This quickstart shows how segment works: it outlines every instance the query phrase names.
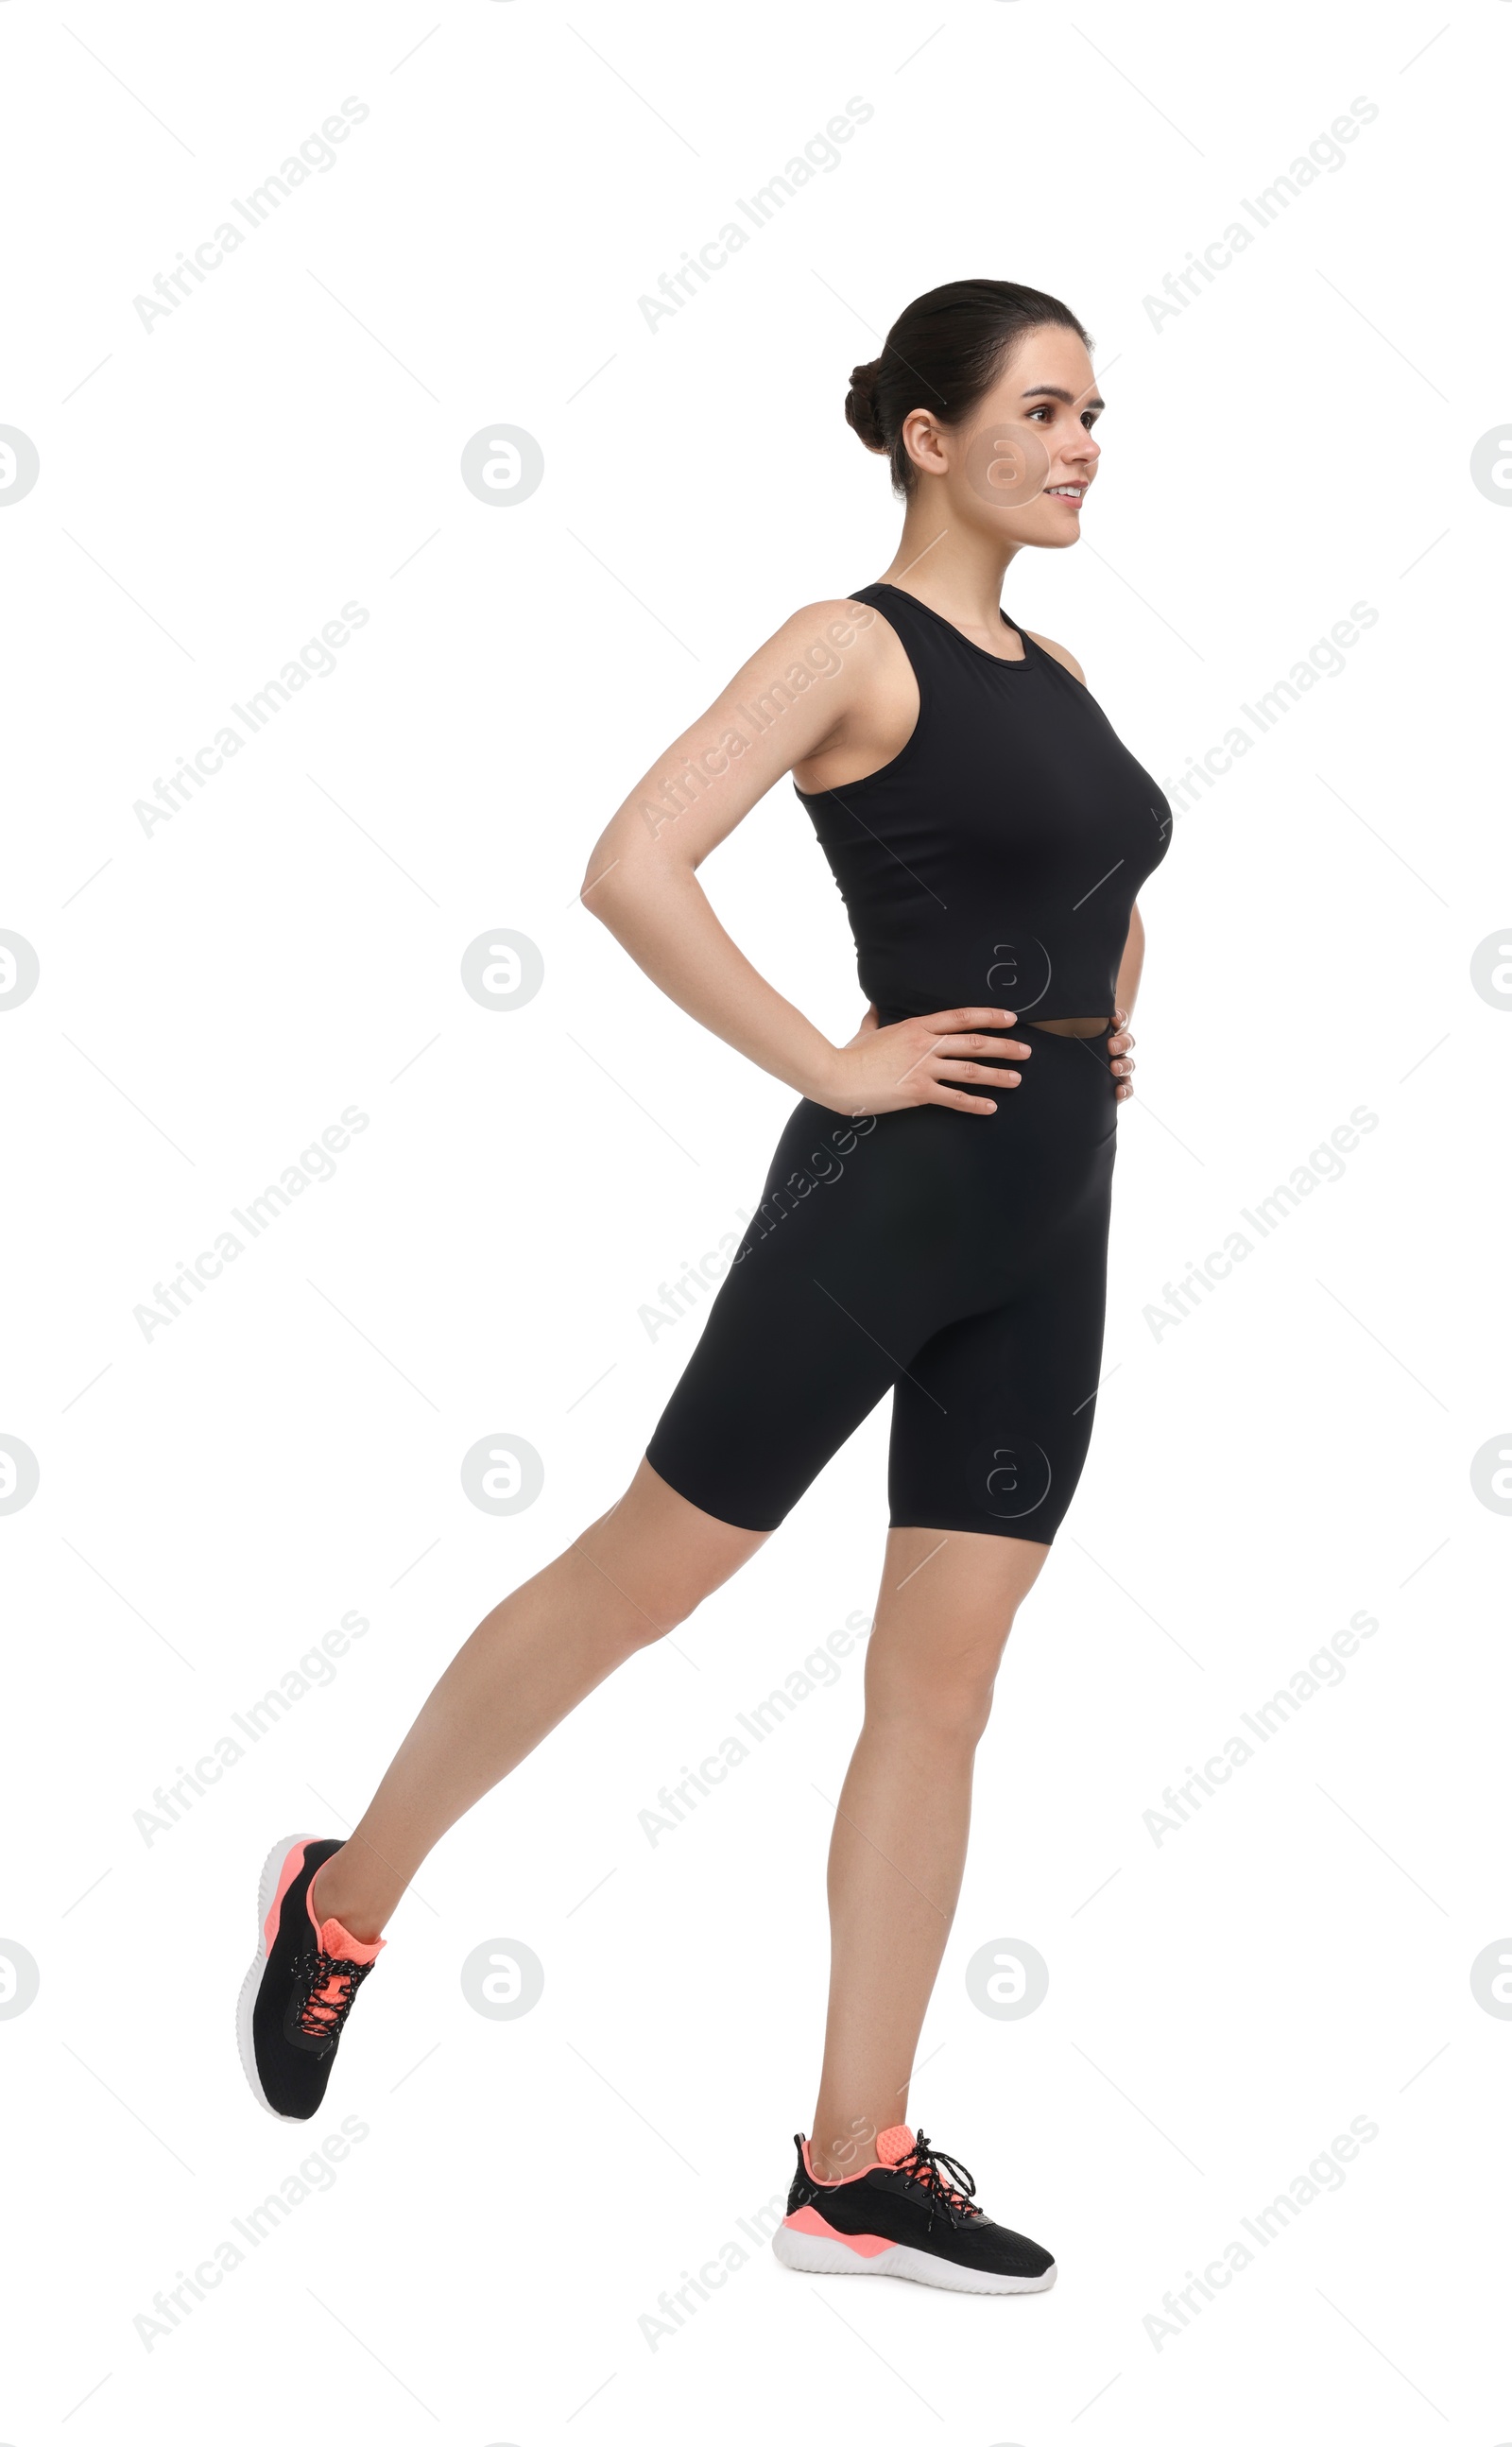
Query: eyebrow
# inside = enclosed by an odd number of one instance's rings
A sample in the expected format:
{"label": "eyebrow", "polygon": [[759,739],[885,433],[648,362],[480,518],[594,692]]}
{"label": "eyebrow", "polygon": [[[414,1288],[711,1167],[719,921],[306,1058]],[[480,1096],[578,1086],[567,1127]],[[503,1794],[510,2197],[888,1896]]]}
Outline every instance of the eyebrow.
{"label": "eyebrow", "polygon": [[[1046,384],[1030,388],[1020,395],[1025,399],[1042,396],[1053,398],[1068,405],[1075,404],[1073,396],[1068,390],[1057,386]],[[1082,405],[1100,409],[1106,408],[1106,402],[1094,392],[1088,397],[1084,397]]]}

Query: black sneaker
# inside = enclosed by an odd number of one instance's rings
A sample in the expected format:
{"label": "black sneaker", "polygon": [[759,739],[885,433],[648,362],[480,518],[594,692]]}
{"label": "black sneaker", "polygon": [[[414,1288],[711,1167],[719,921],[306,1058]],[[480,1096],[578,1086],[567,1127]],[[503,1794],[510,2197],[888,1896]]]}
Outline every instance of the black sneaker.
{"label": "black sneaker", "polygon": [[875,2159],[851,2179],[825,2183],[813,2175],[805,2136],[794,2135],[800,2160],[784,2220],[772,2236],[775,2254],[786,2267],[807,2272],[885,2274],[966,2292],[1000,2294],[1045,2290],[1056,2281],[1056,2263],[1044,2248],[991,2221],[974,2203],[974,2183],[964,2167],[900,2124],[878,2135]]}
{"label": "black sneaker", "polygon": [[239,1996],[237,2024],[241,2061],[255,2095],[270,2113],[285,2120],[308,2120],[317,2113],[324,2096],[341,2032],[357,1990],[387,1941],[361,1942],[333,1918],[315,1923],[309,1895],[316,1870],[342,1847],[341,1840],[294,1836],[275,1846],[264,1865],[258,1897],[258,1947]]}

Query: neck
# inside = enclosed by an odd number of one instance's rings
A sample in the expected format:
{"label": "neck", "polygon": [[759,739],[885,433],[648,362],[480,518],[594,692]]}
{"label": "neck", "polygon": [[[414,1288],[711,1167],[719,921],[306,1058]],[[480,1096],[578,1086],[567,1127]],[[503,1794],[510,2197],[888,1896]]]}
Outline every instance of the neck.
{"label": "neck", "polygon": [[943,503],[932,500],[923,487],[908,507],[898,546],[883,579],[914,594],[946,616],[965,625],[996,626],[1005,573],[1020,546],[1013,542],[986,535],[954,522]]}

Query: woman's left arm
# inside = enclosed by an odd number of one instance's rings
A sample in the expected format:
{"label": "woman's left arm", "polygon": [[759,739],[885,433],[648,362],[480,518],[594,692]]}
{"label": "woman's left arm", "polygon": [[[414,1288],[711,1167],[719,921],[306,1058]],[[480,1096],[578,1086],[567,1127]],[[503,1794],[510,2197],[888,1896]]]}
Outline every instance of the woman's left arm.
{"label": "woman's left arm", "polygon": [[1143,962],[1145,939],[1142,918],[1136,903],[1131,914],[1129,929],[1116,981],[1116,1007],[1112,1015],[1116,1033],[1109,1042],[1112,1071],[1118,1081],[1116,1099],[1123,1102],[1133,1094],[1132,1074],[1135,1066],[1130,1056],[1135,1040],[1126,1028],[1138,989]]}

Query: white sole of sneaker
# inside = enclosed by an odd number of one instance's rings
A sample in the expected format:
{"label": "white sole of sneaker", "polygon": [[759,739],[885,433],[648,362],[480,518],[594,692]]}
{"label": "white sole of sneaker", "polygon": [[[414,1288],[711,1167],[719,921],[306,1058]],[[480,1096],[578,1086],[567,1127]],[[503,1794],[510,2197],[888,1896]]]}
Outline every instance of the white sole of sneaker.
{"label": "white sole of sneaker", "polygon": [[263,2110],[280,2121],[300,2121],[284,2115],[271,2105],[265,2095],[257,2072],[253,2029],[254,2009],[267,1958],[266,1923],[275,1898],[283,1864],[293,1846],[317,1840],[314,1836],[295,1832],[277,1842],[267,1856],[259,1881],[257,1906],[257,1947],[237,2000],[237,2037],[240,2060],[250,2087]]}
{"label": "white sole of sneaker", "polygon": [[938,2288],[976,2294],[1006,2295],[1047,2290],[1053,2286],[1058,2271],[1054,2262],[1041,2277],[1028,2278],[966,2269],[911,2247],[898,2244],[872,2256],[859,2253],[841,2241],[780,2226],[771,2239],[777,2260],[790,2269],[812,2274],[861,2274],[911,2280]]}

